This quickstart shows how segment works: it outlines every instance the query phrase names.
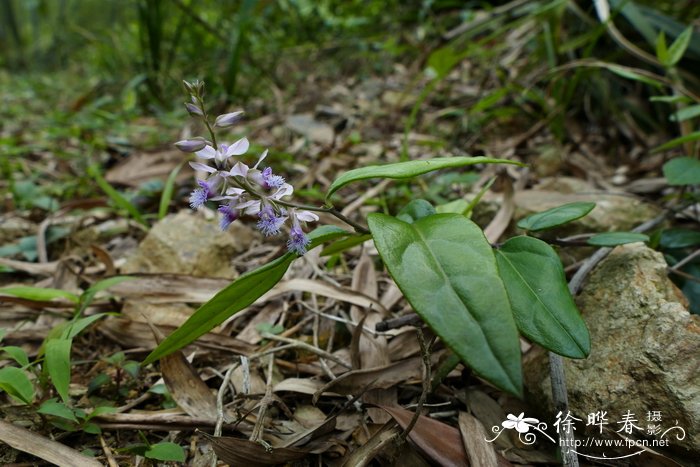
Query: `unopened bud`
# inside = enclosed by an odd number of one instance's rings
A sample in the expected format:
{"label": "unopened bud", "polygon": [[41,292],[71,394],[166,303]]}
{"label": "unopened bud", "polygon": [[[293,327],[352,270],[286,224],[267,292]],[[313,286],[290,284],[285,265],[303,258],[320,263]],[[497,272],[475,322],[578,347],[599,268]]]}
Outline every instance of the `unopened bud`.
{"label": "unopened bud", "polygon": [[237,111],[235,112],[229,113],[218,116],[215,121],[214,126],[221,128],[229,127],[235,124],[241,119],[244,112],[242,111]]}
{"label": "unopened bud", "polygon": [[197,105],[190,103],[185,103],[185,106],[190,115],[197,116],[203,116],[204,114],[201,108],[200,109]]}
{"label": "unopened bud", "polygon": [[197,137],[195,138],[182,140],[175,143],[175,145],[179,150],[184,152],[191,153],[196,152],[202,149],[207,145],[207,141],[201,137]]}

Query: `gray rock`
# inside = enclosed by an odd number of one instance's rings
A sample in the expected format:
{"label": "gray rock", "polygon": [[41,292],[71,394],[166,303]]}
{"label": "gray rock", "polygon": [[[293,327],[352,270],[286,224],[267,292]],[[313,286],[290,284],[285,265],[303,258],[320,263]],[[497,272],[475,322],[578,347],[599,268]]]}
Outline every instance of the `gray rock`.
{"label": "gray rock", "polygon": [[168,216],[153,226],[134,254],[128,258],[121,271],[125,273],[170,273],[187,274],[202,277],[236,278],[238,274],[232,265],[232,258],[249,247],[255,235],[253,230],[240,222],[234,222],[225,233],[220,230],[216,219],[208,220],[199,214],[186,209]]}
{"label": "gray rock", "polygon": [[0,246],[10,243],[22,237],[36,234],[38,227],[36,224],[21,217],[9,215],[4,216],[0,216]]}
{"label": "gray rock", "polygon": [[[637,416],[639,426],[646,428],[648,411],[660,411],[662,416],[661,426],[665,429],[677,424],[687,432],[684,440],[671,439],[669,449],[684,458],[700,455],[700,316],[688,313],[685,299],[666,275],[667,265],[662,255],[639,243],[618,247],[591,273],[577,301],[591,333],[592,347],[591,355],[586,360],[566,360],[565,367],[572,413],[586,420],[586,415],[600,410],[607,411],[613,432],[621,427],[615,424],[628,410]],[[551,386],[546,353],[542,351],[527,356],[525,364],[526,387],[533,401],[544,407],[551,407]],[[666,448],[658,448],[666,454]]]}
{"label": "gray rock", "polygon": [[285,123],[288,128],[314,142],[327,146],[332,144],[335,136],[335,132],[331,126],[325,123],[315,120],[311,114],[299,114],[295,115],[292,115],[287,118]]}

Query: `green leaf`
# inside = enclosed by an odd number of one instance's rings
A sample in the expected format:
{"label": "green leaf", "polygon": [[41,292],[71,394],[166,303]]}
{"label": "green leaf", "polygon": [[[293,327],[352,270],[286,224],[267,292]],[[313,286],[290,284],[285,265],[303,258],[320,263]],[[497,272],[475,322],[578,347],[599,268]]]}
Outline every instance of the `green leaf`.
{"label": "green leaf", "polygon": [[63,403],[58,401],[55,398],[44,401],[41,405],[37,410],[37,412],[47,415],[51,415],[57,417],[65,419],[78,423],[78,421],[73,411]]}
{"label": "green leaf", "polygon": [[519,165],[524,165],[514,161],[481,157],[445,157],[439,158],[401,162],[383,165],[368,166],[348,171],[336,179],[330,186],[326,195],[327,201],[334,192],[352,182],[374,178],[406,179],[434,171],[449,168],[455,168],[478,164],[497,163]]}
{"label": "green leaf", "polygon": [[700,184],[700,160],[690,157],[677,157],[666,162],[663,166],[663,172],[670,185],[679,186]]}
{"label": "green leaf", "polygon": [[96,435],[101,433],[101,429],[99,425],[98,425],[94,423],[90,422],[83,425],[82,426],[82,431],[86,433]]}
{"label": "green leaf", "polygon": [[[237,312],[247,307],[269,290],[281,279],[291,263],[299,256],[294,253],[289,252],[279,258],[259,268],[244,274],[227,287],[222,290],[198,309],[194,313],[186,322],[163,340],[158,347],[149,354],[142,364],[146,365],[189,344],[221,323]],[[349,235],[348,231],[332,226],[324,226],[316,229],[308,235],[311,242],[309,249],[313,248],[326,241],[336,238]]]}
{"label": "green leaf", "polygon": [[52,382],[58,393],[65,403],[69,401],[70,369],[70,356],[72,341],[71,339],[51,339],[46,343],[45,358],[45,364]]}
{"label": "green leaf", "polygon": [[573,221],[583,217],[595,208],[596,204],[592,202],[575,202],[560,206],[538,213],[529,216],[520,220],[517,224],[518,227],[525,230],[535,232],[553,228]]}
{"label": "green leaf", "polygon": [[368,220],[375,244],[383,260],[396,283],[414,309],[455,353],[478,374],[500,388],[517,395],[522,395],[522,375],[518,334],[511,312],[507,293],[499,276],[493,252],[481,229],[469,219],[460,214],[435,214],[410,224],[389,216],[375,213],[369,215]]}
{"label": "green leaf", "polygon": [[520,332],[534,342],[558,354],[572,358],[585,358],[590,352],[590,335],[569,291],[561,262],[557,254],[547,243],[532,237],[521,236],[512,238],[504,243],[502,247],[496,251],[497,264],[511,303],[516,323]]}
{"label": "green leaf", "polygon": [[681,229],[669,229],[663,231],[660,240],[660,247],[664,249],[669,249],[686,248],[697,245],[700,245],[700,231]]}
{"label": "green leaf", "polygon": [[31,404],[34,394],[34,387],[24,371],[15,367],[5,367],[0,370],[0,389],[19,401],[27,404]]}
{"label": "green leaf", "polygon": [[464,214],[469,207],[470,203],[463,199],[458,199],[436,206],[435,209],[437,213],[452,213],[465,215]]}
{"label": "green leaf", "polygon": [[100,313],[94,315],[63,323],[56,327],[61,332],[54,334],[50,332],[49,337],[58,337],[66,339],[72,339],[89,326],[96,321],[108,315],[107,313]]}
{"label": "green leaf", "polygon": [[170,442],[162,442],[150,446],[143,455],[147,458],[164,461],[185,462],[185,453],[183,448],[178,444]]}
{"label": "green leaf", "polygon": [[413,223],[422,218],[435,214],[436,211],[432,204],[426,200],[422,199],[414,199],[400,210],[396,217],[398,219],[408,223]]}
{"label": "green leaf", "polygon": [[656,44],[656,55],[660,63],[665,67],[670,67],[669,62],[669,55],[664,32],[660,31],[657,37]]}
{"label": "green leaf", "polygon": [[97,416],[107,414],[115,413],[117,412],[117,408],[108,406],[101,406],[97,407],[88,414],[86,415],[85,420],[87,421]]}
{"label": "green leaf", "polygon": [[606,63],[601,65],[613,73],[624,78],[644,83],[657,88],[664,86],[663,82],[640,73],[638,72],[644,70],[636,70],[632,68],[613,64]]}
{"label": "green leaf", "polygon": [[147,223],[143,218],[141,214],[136,207],[106,181],[102,176],[98,167],[94,165],[88,167],[88,173],[95,181],[99,187],[114,203],[118,207],[128,212],[136,221],[145,226],[148,227]]}
{"label": "green leaf", "polygon": [[650,153],[654,154],[663,151],[685,144],[685,143],[700,140],[700,130],[681,137],[675,138],[653,149]]}
{"label": "green leaf", "polygon": [[668,60],[666,63],[662,62],[665,66],[670,67],[675,66],[681,59],[685,53],[690,43],[693,32],[693,27],[689,26],[678,36],[668,49]]}
{"label": "green leaf", "polygon": [[0,294],[4,294],[17,297],[28,300],[37,301],[50,301],[56,299],[65,299],[78,304],[79,298],[76,294],[58,289],[27,286],[17,286],[15,287],[10,287],[0,288]]}
{"label": "green leaf", "polygon": [[442,77],[447,75],[464,57],[465,56],[456,50],[452,44],[439,48],[432,52],[428,58],[427,63],[428,68],[432,70],[437,77]]}
{"label": "green leaf", "polygon": [[684,121],[700,116],[700,105],[691,105],[693,106],[688,106],[681,109],[671,115],[670,120],[680,122]]}
{"label": "green leaf", "polygon": [[187,161],[183,161],[172,170],[169,175],[164,186],[159,205],[158,219],[163,219],[167,215],[169,206],[172,199],[173,192],[177,177],[184,164]]}
{"label": "green leaf", "polygon": [[114,276],[98,281],[86,290],[80,297],[80,305],[78,314],[82,313],[92,302],[96,294],[122,282],[136,279],[135,277],[125,276]]}
{"label": "green leaf", "polygon": [[653,96],[648,99],[652,102],[660,102],[673,104],[678,103],[688,103],[692,101],[686,96],[678,94],[680,95],[662,96]]}
{"label": "green leaf", "polygon": [[0,348],[0,352],[4,352],[6,353],[21,366],[24,367],[29,365],[29,360],[26,352],[21,347],[13,346],[7,346]]}
{"label": "green leaf", "polygon": [[607,232],[594,235],[587,240],[587,243],[591,245],[609,247],[631,243],[640,242],[648,242],[649,238],[647,235],[639,233],[629,232]]}
{"label": "green leaf", "polygon": [[337,241],[331,244],[322,250],[320,254],[322,256],[327,256],[336,254],[344,251],[355,246],[359,245],[372,238],[370,234],[364,235],[351,235],[346,238]]}

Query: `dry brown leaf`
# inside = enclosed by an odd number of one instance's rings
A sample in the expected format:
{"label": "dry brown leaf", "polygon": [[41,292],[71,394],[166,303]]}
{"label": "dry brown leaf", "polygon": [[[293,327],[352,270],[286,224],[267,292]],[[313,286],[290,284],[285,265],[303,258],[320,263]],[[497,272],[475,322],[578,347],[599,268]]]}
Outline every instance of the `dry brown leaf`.
{"label": "dry brown leaf", "polygon": [[[474,416],[486,427],[501,426],[501,422],[506,419],[506,414],[502,407],[494,400],[484,392],[475,389],[471,389],[464,392],[464,397],[458,393],[457,398],[462,399],[463,397],[463,402]],[[515,448],[512,436],[513,432],[508,431],[494,441],[495,448],[500,451],[503,450]]]}
{"label": "dry brown leaf", "polygon": [[[408,435],[409,439],[429,458],[441,466],[449,467],[470,466],[458,429],[428,417],[420,415],[415,425]],[[412,420],[414,413],[397,406],[392,407],[382,406],[404,430]]]}
{"label": "dry brown leaf", "polygon": [[[223,288],[231,284],[230,280],[193,277],[184,275],[166,274],[151,275],[147,274],[134,274],[130,277],[138,277],[139,280],[124,281],[109,288],[110,292],[123,298],[134,298],[155,303],[170,303],[175,302],[204,303],[210,299]],[[297,278],[280,282],[272,289],[255,301],[255,304],[262,304],[280,295],[290,292],[308,292],[386,313],[384,306],[376,299],[344,287],[337,287],[322,281],[307,279]]]}
{"label": "dry brown leaf", "polygon": [[197,372],[180,351],[178,351],[160,359],[160,367],[163,379],[174,401],[189,415],[215,420],[217,416],[216,403],[216,398],[209,388],[202,380]]}
{"label": "dry brown leaf", "polygon": [[273,303],[267,305],[255,313],[243,329],[236,336],[236,338],[251,344],[258,344],[263,339],[258,330],[259,325],[265,323],[272,325],[276,323],[283,312],[282,306],[278,303]]}
{"label": "dry brown leaf", "polygon": [[26,429],[4,421],[0,421],[0,440],[15,449],[25,452],[62,467],[100,467],[102,464],[96,460],[82,455],[80,452],[62,444],[32,432]]}
{"label": "dry brown leaf", "polygon": [[345,302],[362,307],[369,308],[379,311],[383,314],[387,313],[386,310],[377,299],[368,296],[362,293],[343,287],[338,287],[322,281],[318,280],[296,278],[278,283],[275,287],[258,299],[255,303],[263,303],[279,295],[289,292],[305,292],[312,293]]}
{"label": "dry brown leaf", "polygon": [[254,442],[249,440],[231,437],[216,437],[203,433],[201,434],[211,441],[210,442],[219,459],[233,466],[261,467],[288,463],[300,460],[309,455],[309,451],[297,448],[281,447],[283,448],[267,448],[258,442]]}
{"label": "dry brown leaf", "polygon": [[[160,359],[160,368],[163,379],[173,399],[189,416],[209,418],[213,420],[217,419],[216,399],[212,392],[202,380],[195,369],[185,357],[182,352],[178,350]],[[147,322],[159,344],[164,338],[163,333],[151,322]]]}
{"label": "dry brown leaf", "polygon": [[121,282],[110,287],[109,291],[115,295],[125,298],[130,298],[153,303],[171,303],[175,302],[198,303],[204,303],[214,296],[218,291],[230,284],[231,280],[195,277],[187,275],[163,274],[132,274],[128,277],[135,277],[139,280],[129,280]]}
{"label": "dry brown leaf", "polygon": [[[315,394],[318,390],[322,389],[324,385],[321,381],[302,378],[288,378],[276,384],[273,388],[273,392],[293,392],[301,394],[311,395]],[[340,396],[340,394],[328,392],[322,394],[325,396]]]}
{"label": "dry brown leaf", "polygon": [[484,230],[484,234],[487,240],[491,243],[496,243],[506,230],[512,219],[515,209],[515,205],[513,197],[514,193],[513,185],[510,179],[507,176],[502,178],[504,185],[503,199],[500,207],[494,218]]}
{"label": "dry brown leaf", "polygon": [[460,412],[458,420],[459,422],[459,428],[466,452],[471,465],[482,467],[498,467],[499,463],[497,457],[493,444],[486,441],[487,437],[486,431],[482,424],[473,416],[465,412]]}
{"label": "dry brown leaf", "polygon": [[[109,317],[100,321],[97,326],[97,329],[106,336],[119,344],[124,348],[141,348],[150,349],[155,348],[156,342],[147,324],[143,322],[134,321],[127,319],[113,317]],[[247,343],[225,335],[213,333],[208,333],[199,337],[195,344],[202,347],[224,350],[245,355],[255,352],[255,347]],[[176,330],[174,326],[168,326],[160,325],[166,335]]]}
{"label": "dry brown leaf", "polygon": [[[173,169],[184,160],[181,153],[176,150],[154,153],[140,153],[132,154],[122,162],[110,169],[105,175],[105,179],[112,184],[116,184],[137,187],[147,181],[154,179],[161,179],[165,180]],[[185,170],[178,173],[178,180],[182,181],[190,178],[192,174]]]}
{"label": "dry brown leaf", "polygon": [[[328,383],[315,393],[314,400],[317,400],[323,392],[330,391],[345,395],[350,394],[358,394],[364,390],[368,390],[377,388],[386,389],[401,383],[407,382],[412,379],[420,379],[422,376],[422,358],[412,358],[390,364],[384,367],[350,371],[341,375]],[[433,365],[437,362],[440,356],[443,352],[435,352],[431,357],[431,361]]]}
{"label": "dry brown leaf", "polygon": [[[374,310],[353,306],[349,312],[353,321],[362,323],[354,329],[353,338],[358,347],[356,355],[360,364],[359,368],[372,368],[388,366],[391,362],[387,346],[387,341],[385,337],[380,335],[373,335],[363,330],[365,325],[371,329],[387,315]],[[373,262],[364,250],[353,272],[352,289],[376,300],[378,294],[377,277]],[[397,404],[397,394],[395,388],[369,390],[363,394],[362,400],[366,403],[392,406]],[[388,416],[383,410],[371,408],[367,412],[373,422],[383,424],[390,420]],[[352,368],[357,368],[354,364]]]}

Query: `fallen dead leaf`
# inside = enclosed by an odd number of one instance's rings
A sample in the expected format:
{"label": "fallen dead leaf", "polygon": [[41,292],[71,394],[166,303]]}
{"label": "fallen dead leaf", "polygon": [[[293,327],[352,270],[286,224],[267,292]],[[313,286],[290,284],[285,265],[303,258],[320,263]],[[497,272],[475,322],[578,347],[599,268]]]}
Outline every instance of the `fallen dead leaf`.
{"label": "fallen dead leaf", "polygon": [[460,412],[458,417],[459,425],[459,429],[470,464],[475,466],[484,467],[498,467],[499,463],[497,457],[493,444],[486,441],[487,437],[486,431],[482,424],[473,416],[465,412]]}
{"label": "fallen dead leaf", "polygon": [[306,457],[309,453],[309,451],[297,448],[282,447],[280,448],[267,448],[258,442],[254,442],[249,440],[231,437],[216,437],[203,433],[201,434],[210,441],[219,459],[233,466],[244,465],[250,467],[261,467],[288,463],[300,460]]}
{"label": "fallen dead leaf", "polygon": [[[428,417],[420,415],[415,425],[408,435],[409,439],[430,459],[443,467],[465,467],[470,465],[458,429]],[[392,407],[382,406],[381,408],[388,412],[404,430],[412,420],[414,413],[397,406]]]}

